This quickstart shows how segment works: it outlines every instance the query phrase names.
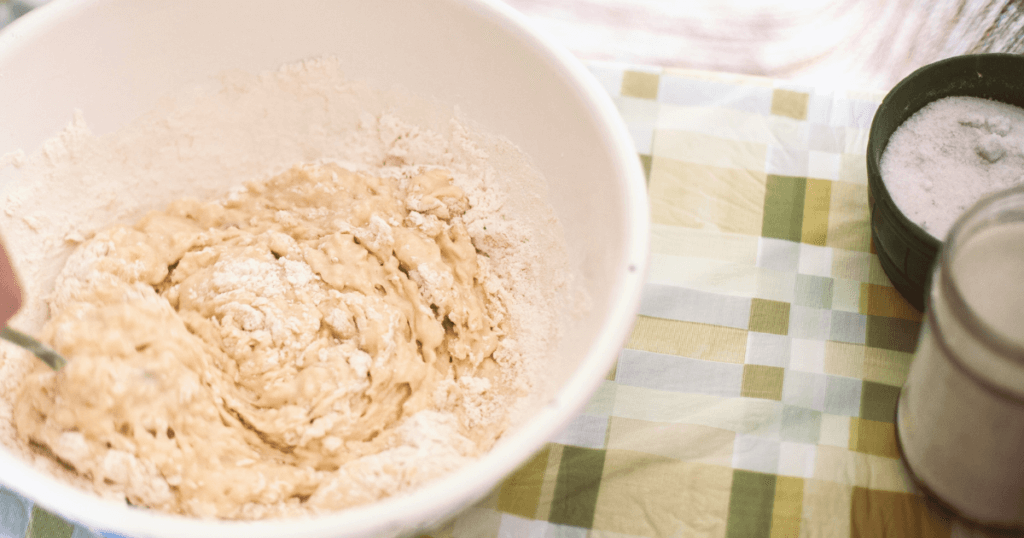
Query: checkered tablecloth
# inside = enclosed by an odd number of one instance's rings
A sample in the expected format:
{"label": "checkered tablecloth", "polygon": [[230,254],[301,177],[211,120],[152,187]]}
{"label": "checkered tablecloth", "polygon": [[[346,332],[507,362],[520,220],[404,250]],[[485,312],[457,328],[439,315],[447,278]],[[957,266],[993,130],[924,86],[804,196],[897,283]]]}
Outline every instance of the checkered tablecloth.
{"label": "checkered tablecloth", "polygon": [[525,538],[816,537],[950,536],[964,530],[917,495],[899,459],[895,442],[894,409],[916,342],[922,316],[891,287],[871,248],[865,162],[868,129],[882,94],[819,90],[756,77],[592,64],[591,69],[613,97],[632,134],[647,174],[653,219],[651,268],[634,331],[616,366],[582,415],[558,438],[508,480],[489,499],[430,536],[437,538],[521,537]]}
{"label": "checkered tablecloth", "polygon": [[[894,438],[894,405],[915,345],[921,317],[891,286],[871,249],[864,154],[870,122],[882,94],[819,90],[756,77],[592,64],[591,69],[613,97],[633,136],[647,175],[653,216],[652,265],[635,329],[616,366],[582,414],[565,431],[482,502],[428,536],[435,538],[486,538],[857,537],[951,536],[965,531],[916,494],[899,459]],[[6,491],[0,494],[0,535],[21,538],[84,538],[92,535]]]}

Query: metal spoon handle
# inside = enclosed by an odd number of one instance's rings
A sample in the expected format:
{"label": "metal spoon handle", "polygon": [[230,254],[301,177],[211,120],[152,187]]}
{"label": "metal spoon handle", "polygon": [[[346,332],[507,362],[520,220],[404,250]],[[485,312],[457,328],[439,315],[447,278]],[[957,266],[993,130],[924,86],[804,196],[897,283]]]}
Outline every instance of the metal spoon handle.
{"label": "metal spoon handle", "polygon": [[0,328],[0,338],[15,344],[29,351],[48,365],[56,372],[66,365],[66,360],[58,353],[49,347],[30,336],[26,334],[9,327]]}

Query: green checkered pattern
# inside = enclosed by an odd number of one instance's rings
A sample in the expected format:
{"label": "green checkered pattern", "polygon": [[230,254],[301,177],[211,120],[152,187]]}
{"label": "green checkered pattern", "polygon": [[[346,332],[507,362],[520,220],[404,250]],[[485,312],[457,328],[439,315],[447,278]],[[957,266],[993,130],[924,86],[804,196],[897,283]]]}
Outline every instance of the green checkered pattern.
{"label": "green checkered pattern", "polygon": [[[824,92],[763,78],[590,63],[591,70],[613,97],[632,134],[647,176],[652,211],[652,266],[633,333],[616,366],[582,414],[559,436],[480,503],[426,537],[436,538],[567,538],[949,536],[959,527],[916,494],[897,455],[893,420],[897,393],[905,379],[922,317],[891,286],[871,249],[864,156],[868,129],[881,95],[850,92]],[[9,493],[0,493],[6,507],[3,524],[11,536],[59,538],[93,536]]]}
{"label": "green checkered pattern", "polygon": [[480,504],[429,536],[433,538],[521,537],[600,538],[724,537],[949,536],[959,526],[916,494],[900,461],[895,444],[894,409],[916,342],[922,316],[892,288],[871,249],[864,154],[869,126],[882,95],[818,90],[755,77],[591,63],[592,71],[613,97],[632,134],[647,176],[652,212],[652,266],[631,339],[601,389],[568,429]]}

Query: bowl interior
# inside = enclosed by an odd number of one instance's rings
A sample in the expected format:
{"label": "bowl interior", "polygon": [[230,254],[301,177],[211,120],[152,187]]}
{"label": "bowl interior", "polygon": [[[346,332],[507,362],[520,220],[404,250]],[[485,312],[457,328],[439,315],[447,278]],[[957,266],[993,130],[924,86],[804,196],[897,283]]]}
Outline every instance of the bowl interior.
{"label": "bowl interior", "polygon": [[[485,131],[503,136],[521,149],[548,181],[547,199],[561,223],[592,307],[568,327],[560,346],[560,360],[548,370],[557,391],[539,414],[475,464],[408,496],[308,521],[232,525],[174,518],[104,503],[39,474],[5,451],[0,451],[5,483],[56,511],[93,526],[135,536],[392,536],[441,520],[482,495],[556,434],[585,403],[604,377],[629,331],[637,307],[646,262],[648,217],[642,173],[631,142],[610,100],[577,61],[529,31],[520,16],[495,0],[394,0],[304,1],[285,5],[267,0],[56,0],[10,25],[0,36],[0,92],[13,106],[0,108],[0,154],[20,148],[30,153],[69,122],[75,109],[80,109],[97,135],[112,131],[145,112],[170,91],[232,69],[254,73],[299,60],[326,55],[336,56],[347,74],[381,88],[400,87],[447,107],[455,107]],[[17,172],[6,171],[3,181],[18,181]]]}

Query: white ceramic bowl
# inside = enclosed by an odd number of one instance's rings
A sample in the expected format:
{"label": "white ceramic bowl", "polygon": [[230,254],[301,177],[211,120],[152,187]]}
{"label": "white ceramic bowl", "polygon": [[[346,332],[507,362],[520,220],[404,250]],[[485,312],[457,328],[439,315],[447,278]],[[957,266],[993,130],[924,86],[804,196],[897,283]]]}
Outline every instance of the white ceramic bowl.
{"label": "white ceramic bowl", "polygon": [[531,30],[522,16],[495,0],[301,0],[56,0],[18,20],[0,35],[0,154],[20,147],[30,152],[68,123],[74,108],[82,109],[96,132],[110,131],[141,115],[170,90],[232,68],[256,73],[309,57],[336,55],[348,75],[385,87],[398,86],[458,109],[488,132],[501,135],[520,147],[549,182],[548,200],[562,222],[572,255],[583,262],[583,283],[592,300],[592,310],[568,329],[560,348],[562,361],[550,369],[558,392],[526,425],[506,437],[483,459],[407,495],[313,519],[248,522],[205,521],[161,514],[104,501],[45,476],[5,450],[0,450],[0,481],[49,509],[96,529],[136,537],[388,537],[405,535],[438,524],[487,494],[499,481],[550,440],[578,413],[605,376],[629,332],[638,306],[647,256],[649,220],[644,182],[632,142],[609,97],[578,61]]}

